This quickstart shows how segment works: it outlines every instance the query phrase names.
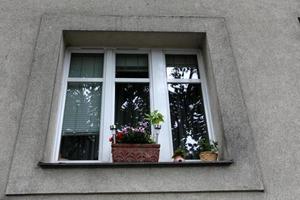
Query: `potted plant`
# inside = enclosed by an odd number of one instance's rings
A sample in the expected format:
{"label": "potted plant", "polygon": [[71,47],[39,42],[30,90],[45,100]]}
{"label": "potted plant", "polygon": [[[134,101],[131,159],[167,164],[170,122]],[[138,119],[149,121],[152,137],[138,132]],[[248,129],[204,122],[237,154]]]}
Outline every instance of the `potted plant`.
{"label": "potted plant", "polygon": [[145,120],[147,120],[153,125],[156,130],[156,137],[155,142],[152,138],[148,126],[149,122],[141,122],[138,127],[122,126],[121,130],[117,130],[116,133],[109,139],[112,143],[112,156],[113,162],[158,162],[159,158],[160,146],[157,142],[158,134],[160,127],[155,127],[160,125],[163,121],[163,115],[156,110],[146,115]]}
{"label": "potted plant", "polygon": [[116,131],[115,140],[113,136],[109,139],[112,143],[112,156],[113,162],[158,162],[159,158],[160,145],[155,143],[151,138],[151,134],[147,131],[145,126],[134,127],[126,126],[120,130]]}
{"label": "potted plant", "polygon": [[174,162],[181,162],[185,161],[186,152],[185,150],[181,148],[177,148],[174,153],[172,157]]}
{"label": "potted plant", "polygon": [[200,154],[199,153],[200,160],[205,161],[213,161],[217,160],[218,156],[218,143],[215,141],[211,141],[206,137],[204,137],[200,139],[198,143],[199,144]]}
{"label": "potted plant", "polygon": [[162,125],[160,124],[164,122],[164,116],[157,110],[155,110],[149,114],[145,114],[145,120],[148,120],[150,123],[151,124],[155,126],[159,126]]}
{"label": "potted plant", "polygon": [[158,143],[158,139],[159,131],[161,128],[161,123],[165,122],[164,121],[164,116],[157,110],[155,110],[149,114],[145,114],[145,120],[149,121],[151,125],[152,124],[153,125],[155,130],[155,134],[154,139],[156,143]]}

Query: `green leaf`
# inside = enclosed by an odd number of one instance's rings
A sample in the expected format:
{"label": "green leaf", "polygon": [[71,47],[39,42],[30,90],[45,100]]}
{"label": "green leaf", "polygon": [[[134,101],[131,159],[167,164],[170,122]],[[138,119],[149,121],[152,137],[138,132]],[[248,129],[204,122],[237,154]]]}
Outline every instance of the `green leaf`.
{"label": "green leaf", "polygon": [[164,116],[157,110],[155,110],[149,114],[145,114],[145,120],[148,120],[151,124],[155,125],[159,125],[160,123],[164,122]]}

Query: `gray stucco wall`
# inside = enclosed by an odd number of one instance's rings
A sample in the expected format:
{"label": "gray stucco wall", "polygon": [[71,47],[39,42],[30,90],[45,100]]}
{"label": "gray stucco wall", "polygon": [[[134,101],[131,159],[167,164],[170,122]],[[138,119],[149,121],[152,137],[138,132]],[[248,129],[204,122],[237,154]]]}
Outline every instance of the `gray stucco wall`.
{"label": "gray stucco wall", "polygon": [[[213,0],[207,1],[189,0],[183,1],[179,0],[147,1],[129,0],[125,1],[96,1],[84,2],[79,0],[69,1],[40,1],[36,0],[16,1],[2,0],[0,4],[0,88],[0,141],[1,145],[0,158],[0,198],[9,199],[117,199],[212,199],[298,199],[300,195],[300,153],[298,149],[300,142],[299,132],[300,122],[299,112],[300,108],[300,79],[300,26],[297,19],[300,15],[300,3],[296,0],[282,1],[278,0],[250,1],[239,0],[235,1],[221,1]],[[238,70],[240,84],[254,138],[256,149],[263,177],[265,192],[251,192],[183,193],[179,194],[169,193],[144,194],[134,195],[91,195],[85,196],[55,195],[19,196],[5,196],[5,192],[12,160],[22,114],[34,56],[34,52],[41,16],[45,13],[51,13],[85,15],[162,16],[160,15],[185,16],[225,17],[232,50]]]}

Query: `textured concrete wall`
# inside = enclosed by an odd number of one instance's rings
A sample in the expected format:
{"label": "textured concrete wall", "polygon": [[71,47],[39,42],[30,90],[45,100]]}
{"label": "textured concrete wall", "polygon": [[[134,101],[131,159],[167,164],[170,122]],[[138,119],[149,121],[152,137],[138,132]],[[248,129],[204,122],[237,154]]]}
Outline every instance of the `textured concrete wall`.
{"label": "textured concrete wall", "polygon": [[[167,16],[160,17],[112,16],[58,15],[48,15],[43,15],[34,55],[34,60],[32,68],[18,136],[6,191],[7,195],[34,194],[47,194],[104,193],[186,192],[223,191],[259,191],[263,190],[262,180],[250,126],[245,105],[242,97],[238,79],[238,74],[229,40],[224,18],[183,17]],[[222,135],[228,143],[227,148],[228,153],[224,159],[234,159],[234,164],[228,167],[164,168],[149,168],[121,169],[117,168],[103,169],[51,170],[37,168],[36,163],[42,160],[49,161],[49,153],[43,155],[43,151],[49,152],[53,151],[53,145],[46,145],[49,149],[45,149],[45,143],[52,144],[56,133],[53,129],[57,120],[57,109],[53,109],[57,104],[54,99],[59,95],[59,91],[61,87],[61,78],[62,65],[57,65],[63,30],[73,30],[98,31],[98,37],[102,37],[104,31],[118,31],[119,37],[128,34],[134,36],[137,32],[121,32],[125,31],[139,31],[145,37],[157,32],[166,31],[176,35],[181,32],[190,32],[200,35],[206,34],[207,47],[205,51],[210,64],[205,67],[211,71],[212,77],[208,77],[209,82],[214,82],[216,92],[215,96],[218,100],[218,105],[210,109],[214,111],[217,106],[219,111],[217,115],[222,117],[220,121],[224,130],[220,133],[214,135],[220,143]],[[103,142],[104,147],[109,153],[111,144]],[[132,41],[133,45],[138,45],[138,41]],[[198,47],[203,42],[197,41]],[[211,85],[209,93],[213,94]],[[103,46],[112,41],[106,41]],[[109,125],[103,129],[109,130]],[[209,99],[214,99],[212,94]]]}
{"label": "textured concrete wall", "polygon": [[[296,0],[264,0],[258,1],[238,0],[234,1],[230,0],[219,1],[215,0],[204,1],[200,0],[142,0],[127,0],[125,4],[122,0],[108,1],[94,1],[84,2],[80,0],[69,1],[65,0],[50,1],[26,0],[22,1],[2,0],[0,4],[0,119],[0,141],[1,145],[0,158],[0,198],[11,199],[100,199],[163,199],[267,199],[299,199],[300,193],[300,153],[298,149],[300,142],[299,132],[300,124],[300,84],[299,80],[300,74],[300,26],[297,19],[300,15],[300,3]],[[41,15],[46,12],[51,13],[102,15],[145,15],[149,16],[164,15],[225,17],[233,51],[238,69],[240,82],[247,108],[247,112],[253,132],[264,181],[265,189],[264,193],[251,192],[169,194],[117,195],[104,195],[74,196],[62,195],[5,197],[4,193],[6,186],[11,162],[14,152],[15,140],[17,136],[30,73],[33,56]]]}

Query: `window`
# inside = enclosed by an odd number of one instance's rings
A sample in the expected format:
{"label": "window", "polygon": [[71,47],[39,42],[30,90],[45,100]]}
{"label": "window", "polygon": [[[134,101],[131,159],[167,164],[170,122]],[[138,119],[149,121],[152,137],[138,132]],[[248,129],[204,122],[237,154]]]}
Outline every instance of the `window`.
{"label": "window", "polygon": [[157,109],[165,115],[165,121],[160,132],[158,141],[161,145],[160,161],[170,161],[173,153],[178,147],[185,148],[188,152],[187,158],[191,160],[198,159],[197,151],[198,147],[197,142],[201,136],[207,136],[213,139],[213,133],[209,108],[204,68],[200,51],[194,50],[170,50],[154,49],[122,50],[114,49],[94,50],[70,49],[66,51],[60,106],[60,119],[57,129],[57,137],[53,161],[68,162],[110,162],[111,158],[109,138],[111,134],[109,127],[113,124],[134,126],[143,120],[144,114]]}
{"label": "window", "polygon": [[198,146],[197,142],[201,136],[208,137],[207,125],[204,106],[199,68],[197,59],[197,55],[169,55],[171,54],[165,56],[166,60],[167,76],[169,99],[169,103],[171,119],[171,123],[173,146],[174,152],[178,147],[187,149],[187,159],[198,159],[197,150]]}

